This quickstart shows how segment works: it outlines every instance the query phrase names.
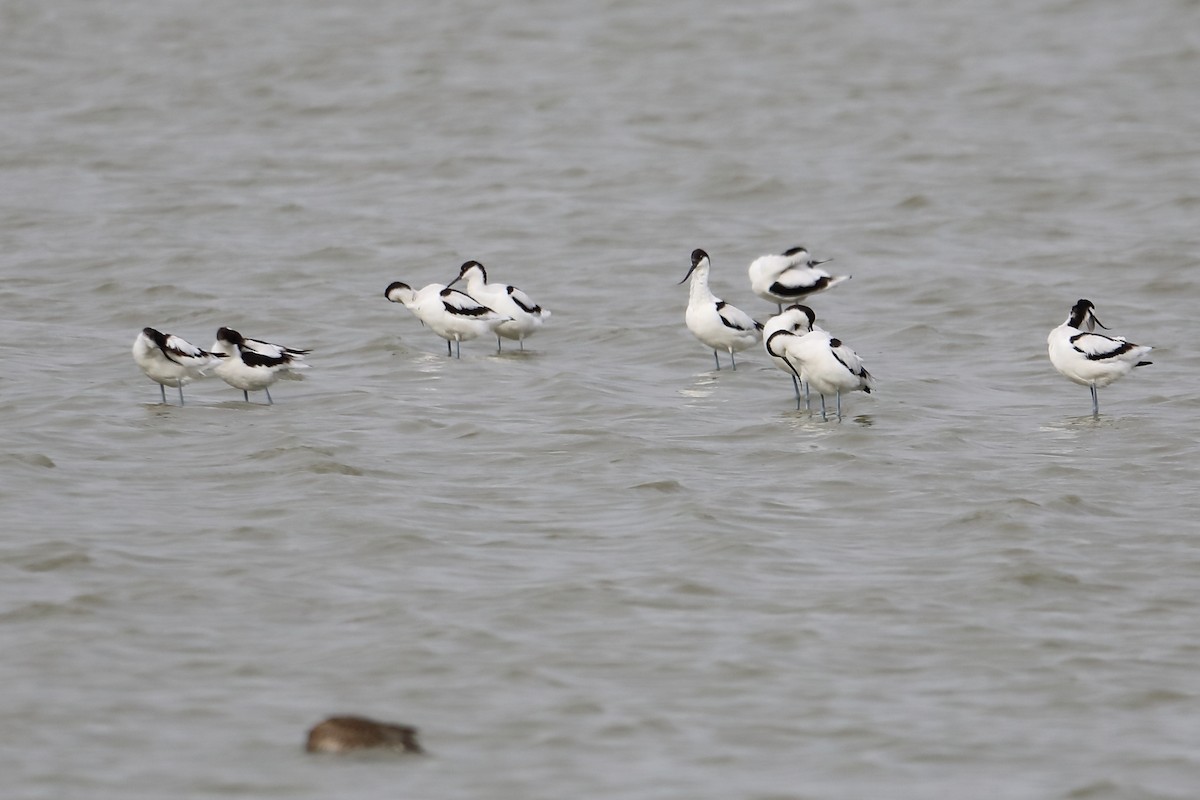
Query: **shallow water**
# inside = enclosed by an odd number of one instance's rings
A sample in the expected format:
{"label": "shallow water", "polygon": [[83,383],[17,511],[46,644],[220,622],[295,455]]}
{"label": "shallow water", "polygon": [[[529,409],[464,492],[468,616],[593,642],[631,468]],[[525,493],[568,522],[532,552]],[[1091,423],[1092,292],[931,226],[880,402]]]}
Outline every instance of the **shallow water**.
{"label": "shallow water", "polygon": [[[0,9],[0,142],[0,431],[0,621],[5,730],[0,737],[4,797],[422,797],[1069,798],[1192,797],[1200,780],[1200,565],[1193,298],[1197,296],[1199,6],[1192,2],[849,3],[830,8],[756,2],[700,13],[684,3],[445,3],[437,6],[102,2],[10,3]],[[689,252],[707,249],[718,295],[766,320],[774,307],[751,296],[744,269],[753,257],[799,243],[854,279],[812,302],[822,324],[853,345],[879,380],[876,394],[846,396],[842,421],[795,411],[789,381],[756,350],[721,372],[683,325]],[[187,406],[164,405],[128,355],[136,331],[149,324],[207,346],[220,325],[314,351],[308,380],[276,384],[269,408],[212,379],[185,387]],[[447,282],[470,257],[554,311],[523,353],[476,339],[450,360],[442,342],[381,294],[390,281]],[[1082,296],[1116,332],[1155,346],[1152,365],[1101,391],[1101,414],[1047,363],[1044,337]],[[429,758],[341,760],[302,753],[307,726],[346,711],[418,725]]]}

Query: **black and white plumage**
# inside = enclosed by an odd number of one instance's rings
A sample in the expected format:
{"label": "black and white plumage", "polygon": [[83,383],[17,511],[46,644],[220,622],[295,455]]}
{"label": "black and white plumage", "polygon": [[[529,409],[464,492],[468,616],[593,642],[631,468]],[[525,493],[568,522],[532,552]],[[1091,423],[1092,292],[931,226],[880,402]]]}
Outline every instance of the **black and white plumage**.
{"label": "black and white plumage", "polygon": [[688,304],[685,316],[686,325],[695,337],[713,350],[718,370],[720,369],[719,351],[724,350],[730,354],[733,369],[737,370],[734,352],[746,349],[761,341],[763,326],[743,311],[714,296],[707,283],[711,263],[709,255],[703,249],[695,249],[691,257],[691,266],[681,283],[691,279]]}
{"label": "black and white plumage", "polygon": [[390,284],[385,291],[385,297],[390,301],[403,304],[436,334],[447,341],[448,355],[451,354],[451,341],[455,344],[457,358],[461,356],[461,342],[494,331],[499,324],[513,319],[509,316],[499,313],[463,292],[440,284],[430,284],[417,291],[405,283],[397,281]]}
{"label": "black and white plumage", "polygon": [[522,350],[524,339],[536,332],[551,315],[550,311],[541,307],[521,289],[510,285],[488,282],[485,268],[477,261],[466,261],[461,267],[459,276],[446,286],[452,286],[460,280],[465,281],[467,294],[476,300],[499,313],[511,317],[508,321],[500,322],[495,328],[498,350],[502,349],[500,337],[518,341]]}
{"label": "black and white plumage", "polygon": [[232,345],[264,355],[277,358],[286,355],[297,361],[301,360],[310,353],[311,349],[296,349],[244,336],[237,331],[226,327],[222,327],[217,330],[216,342],[213,348],[213,352],[226,352],[226,347]]}
{"label": "black and white plumage", "polygon": [[166,403],[165,386],[178,387],[181,407],[184,403],[182,385],[205,376],[206,372],[221,362],[222,356],[202,349],[177,336],[146,327],[137,336],[132,348],[133,358],[141,370],[152,380],[159,384],[162,403]]}
{"label": "black and white plumage", "polygon": [[772,334],[768,350],[783,359],[791,368],[796,378],[807,382],[821,397],[822,419],[827,418],[824,396],[832,394],[837,398],[837,417],[841,418],[841,393],[859,390],[870,394],[874,386],[874,380],[865,367],[860,357],[848,346],[827,331],[817,329],[799,336],[783,329]]}
{"label": "black and white plumage", "polygon": [[[782,331],[796,335],[802,335],[814,330],[823,330],[815,322],[815,314],[811,308],[798,304],[794,304],[768,320],[764,325],[762,334],[766,351],[775,366],[791,377],[796,394],[798,410],[801,399],[801,380],[797,371],[782,355],[773,350],[772,338],[775,333]],[[805,408],[809,408],[809,385],[804,381],[803,386],[804,390],[803,397]],[[781,341],[776,344],[783,345]]]}
{"label": "black and white plumage", "polygon": [[849,279],[851,276],[834,276],[818,267],[831,259],[814,260],[805,247],[794,247],[778,255],[765,255],[753,260],[747,269],[752,290],[757,296],[779,305],[781,311],[784,303],[794,303],[814,294],[827,290]]}
{"label": "black and white plumage", "polygon": [[1047,338],[1049,359],[1058,372],[1077,384],[1089,386],[1091,395],[1094,415],[1098,415],[1098,388],[1106,386],[1126,375],[1136,367],[1145,366],[1153,363],[1142,359],[1154,349],[1129,342],[1123,337],[1112,337],[1093,332],[1096,325],[1105,327],[1094,314],[1094,306],[1088,299],[1080,299],[1072,308],[1066,321],[1052,330]]}
{"label": "black and white plumage", "polygon": [[245,401],[249,401],[248,392],[263,390],[266,394],[268,404],[274,404],[268,388],[282,377],[297,379],[302,378],[298,371],[310,368],[303,358],[311,351],[292,348],[246,337],[235,330],[222,326],[218,331],[212,351],[227,356],[213,369],[214,373],[232,387],[243,390]]}

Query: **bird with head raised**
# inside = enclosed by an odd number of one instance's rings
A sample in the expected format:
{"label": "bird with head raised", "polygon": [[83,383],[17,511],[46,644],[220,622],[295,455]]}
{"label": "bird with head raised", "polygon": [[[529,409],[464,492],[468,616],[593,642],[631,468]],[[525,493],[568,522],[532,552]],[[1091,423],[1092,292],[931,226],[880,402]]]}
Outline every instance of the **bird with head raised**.
{"label": "bird with head raised", "polygon": [[501,314],[509,316],[509,320],[501,322],[495,326],[498,350],[502,349],[500,337],[518,341],[523,351],[524,340],[538,330],[552,313],[536,303],[523,291],[515,286],[488,282],[487,273],[483,265],[477,261],[471,260],[461,265],[459,275],[446,286],[452,286],[460,280],[465,282],[467,295]]}
{"label": "bird with head raised", "polygon": [[716,297],[709,288],[708,277],[711,264],[709,255],[703,249],[695,249],[691,256],[691,266],[680,284],[690,279],[689,300],[685,315],[686,326],[698,340],[713,350],[718,371],[720,367],[719,351],[729,352],[732,368],[736,370],[735,352],[749,348],[761,341],[763,326],[743,311]]}

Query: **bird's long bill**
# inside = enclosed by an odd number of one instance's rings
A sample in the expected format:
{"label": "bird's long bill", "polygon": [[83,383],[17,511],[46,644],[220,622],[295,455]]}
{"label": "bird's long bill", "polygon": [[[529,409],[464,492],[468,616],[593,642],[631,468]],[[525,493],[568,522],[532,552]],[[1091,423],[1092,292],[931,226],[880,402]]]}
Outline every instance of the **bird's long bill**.
{"label": "bird's long bill", "polygon": [[1097,325],[1102,328],[1108,330],[1109,328],[1101,323],[1096,316],[1093,311],[1089,309],[1086,320],[1088,331],[1092,333]]}
{"label": "bird's long bill", "polygon": [[677,285],[680,285],[688,280],[695,269],[697,264],[692,264],[687,273],[681,281],[679,281]]}
{"label": "bird's long bill", "polygon": [[833,261],[833,258],[826,258],[828,259],[814,260],[810,260],[809,266],[816,266]]}
{"label": "bird's long bill", "polygon": [[446,284],[446,289],[451,287],[462,279],[462,275],[461,274],[453,280]]}

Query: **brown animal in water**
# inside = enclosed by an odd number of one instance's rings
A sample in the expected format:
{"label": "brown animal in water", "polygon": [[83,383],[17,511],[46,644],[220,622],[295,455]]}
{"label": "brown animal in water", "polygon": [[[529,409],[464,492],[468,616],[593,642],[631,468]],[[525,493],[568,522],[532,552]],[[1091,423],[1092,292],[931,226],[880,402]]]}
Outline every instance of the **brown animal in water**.
{"label": "brown animal in water", "polygon": [[424,753],[416,738],[417,729],[411,726],[390,724],[356,716],[340,716],[327,719],[319,723],[309,731],[306,746],[308,752],[340,753],[367,748],[382,748],[408,753]]}

